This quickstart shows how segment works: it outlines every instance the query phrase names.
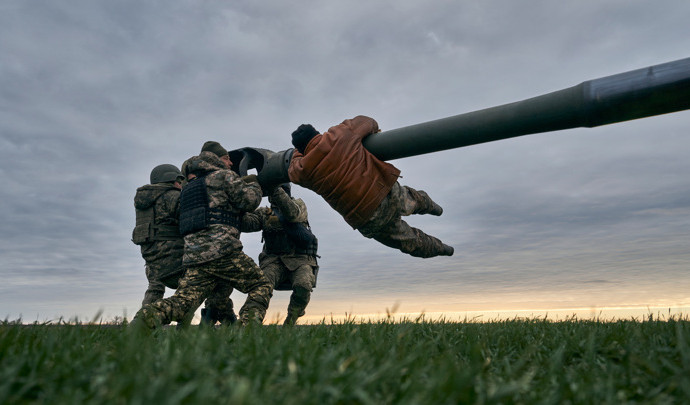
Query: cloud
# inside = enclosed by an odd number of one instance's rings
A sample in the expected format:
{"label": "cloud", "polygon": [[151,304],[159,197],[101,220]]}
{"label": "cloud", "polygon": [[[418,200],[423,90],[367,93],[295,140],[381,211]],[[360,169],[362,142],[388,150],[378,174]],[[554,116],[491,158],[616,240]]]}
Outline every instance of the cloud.
{"label": "cloud", "polygon": [[[132,201],[135,189],[147,182],[150,169],[163,162],[179,165],[207,140],[218,140],[229,148],[252,146],[281,150],[289,147],[289,134],[301,123],[310,122],[322,130],[360,113],[372,116],[386,130],[532,97],[607,75],[687,57],[686,5],[679,3],[661,7],[642,1],[556,3],[364,2],[334,4],[305,1],[286,3],[161,1],[147,2],[7,3],[0,6],[0,148],[1,202],[0,274],[5,281],[0,306],[11,317],[34,312],[40,317],[79,315],[89,319],[101,306],[113,315],[136,311],[145,287],[142,258],[129,240],[134,221]],[[410,223],[456,246],[456,257],[419,261],[363,238],[311,191],[295,189],[309,204],[310,220],[322,244],[322,271],[312,305],[326,312],[350,307],[370,311],[401,302],[404,308],[420,310],[439,300],[454,308],[499,305],[507,300],[522,302],[521,293],[551,306],[560,293],[573,302],[607,303],[634,299],[626,291],[635,291],[650,300],[682,298],[690,282],[685,274],[688,207],[687,112],[591,129],[578,129],[524,137],[394,161],[404,174],[401,183],[425,190],[447,209],[442,217],[411,217]],[[246,250],[255,257],[261,245],[258,235],[244,235]],[[284,312],[285,298],[278,297],[271,310]],[[616,293],[605,299],[597,286]]]}

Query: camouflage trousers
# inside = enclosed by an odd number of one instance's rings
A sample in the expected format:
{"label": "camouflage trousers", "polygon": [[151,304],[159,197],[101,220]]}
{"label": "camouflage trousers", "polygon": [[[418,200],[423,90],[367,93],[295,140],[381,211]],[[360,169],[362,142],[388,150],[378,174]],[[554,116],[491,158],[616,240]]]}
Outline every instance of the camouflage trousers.
{"label": "camouflage trousers", "polygon": [[297,319],[305,314],[305,310],[310,300],[311,293],[316,280],[313,267],[307,263],[300,266],[293,271],[290,271],[285,264],[278,260],[262,266],[262,270],[271,283],[275,288],[284,283],[289,283],[292,287],[292,291],[287,311],[287,316],[284,323],[286,325],[292,325],[296,323]]}
{"label": "camouflage trousers", "polygon": [[165,291],[165,286],[157,275],[154,267],[147,264],[145,267],[145,272],[148,282],[148,286],[142,301],[142,306],[149,304],[163,298]]}
{"label": "camouflage trousers", "polygon": [[[164,297],[166,287],[175,290],[179,287],[179,283],[184,273],[183,267],[171,273],[168,268],[163,268],[155,263],[145,265],[146,274],[148,281],[148,286],[142,303],[142,307],[152,303]],[[231,286],[227,292],[222,289],[214,290],[206,300],[205,307],[213,311],[221,319],[230,319],[234,314],[233,303],[230,297],[232,290]],[[191,321],[192,313],[188,320]]]}
{"label": "camouflage trousers", "polygon": [[[180,280],[180,284],[174,295],[166,299],[158,300],[144,307],[135,315],[133,322],[141,322],[151,328],[174,321],[181,322],[186,322],[205,298],[213,296],[218,297],[227,297],[233,288],[247,294],[247,298],[239,313],[239,320],[244,325],[253,322],[262,323],[272,295],[273,288],[270,282],[252,259],[243,252],[239,251],[198,266],[191,266],[187,267],[184,277]],[[216,304],[223,306],[222,299],[218,298]]]}
{"label": "camouflage trousers", "polygon": [[441,215],[442,209],[423,191],[419,191],[407,186],[401,186],[397,181],[391,190],[376,210],[371,218],[357,230],[365,237],[372,238],[385,245],[416,257],[421,257],[425,258],[452,254],[453,249],[438,239],[425,233],[419,229],[410,226],[400,217],[415,214],[424,214]]}
{"label": "camouflage trousers", "polygon": [[141,251],[142,257],[145,261],[145,272],[148,282],[148,287],[142,302],[142,306],[163,298],[166,288],[176,289],[184,271],[182,260],[183,248],[184,244],[182,239],[157,241],[141,245]]}
{"label": "camouflage trousers", "polygon": [[148,287],[142,302],[142,306],[149,304],[163,298],[166,287],[173,289],[177,289],[181,278],[184,272],[181,263],[181,257],[173,263],[160,263],[152,261],[145,264],[145,272],[148,282]]}

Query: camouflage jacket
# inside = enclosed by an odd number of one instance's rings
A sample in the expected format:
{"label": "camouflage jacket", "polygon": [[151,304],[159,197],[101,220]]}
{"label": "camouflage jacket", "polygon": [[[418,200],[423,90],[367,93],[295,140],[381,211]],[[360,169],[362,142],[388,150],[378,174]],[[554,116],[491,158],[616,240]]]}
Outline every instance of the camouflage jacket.
{"label": "camouflage jacket", "polygon": [[[226,169],[222,161],[214,154],[210,152],[201,152],[200,156],[195,156],[187,160],[183,165],[186,174],[194,174],[199,177],[204,176],[210,207],[223,209],[241,215],[246,212],[255,210],[261,202],[262,192],[259,183],[246,183],[232,170]],[[238,229],[228,224],[211,224],[206,229],[186,235],[184,239],[184,252],[183,261],[185,265],[196,265],[220,258],[233,252],[241,251],[243,247],[239,239],[240,233]]]}
{"label": "camouflage jacket", "polygon": [[[180,190],[173,187],[167,184],[150,184],[138,188],[134,198],[134,205],[136,210],[146,210],[153,206],[154,214],[154,225],[165,225],[178,226],[179,222],[179,202]],[[141,253],[147,264],[168,269],[172,272],[178,269],[181,264],[184,242],[181,237],[176,240],[157,241],[146,243],[141,245]]]}
{"label": "camouflage jacket", "polygon": [[[300,199],[295,199],[289,196],[282,188],[278,187],[271,197],[271,204],[277,208],[288,222],[303,223],[307,223],[308,218],[306,204]],[[279,220],[274,210],[270,207],[261,207],[251,213],[246,213],[242,219],[242,232],[254,232],[266,230],[270,232],[284,232]],[[259,263],[262,268],[267,265],[278,261],[282,262],[292,272],[302,265],[307,264],[313,266],[317,265],[316,256],[297,254],[289,254],[277,255],[268,253],[265,244],[263,250],[259,256]]]}

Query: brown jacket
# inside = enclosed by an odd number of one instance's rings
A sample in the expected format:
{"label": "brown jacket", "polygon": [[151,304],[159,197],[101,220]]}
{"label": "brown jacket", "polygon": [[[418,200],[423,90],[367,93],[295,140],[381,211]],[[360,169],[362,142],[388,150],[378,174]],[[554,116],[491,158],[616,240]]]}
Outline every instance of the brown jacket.
{"label": "brown jacket", "polygon": [[374,119],[363,116],[357,116],[329,129],[328,132],[315,136],[306,146],[304,155],[295,149],[288,171],[290,181],[313,191],[322,196],[335,210],[341,214],[349,225],[356,229],[365,224],[388,193],[399,177],[400,170],[388,163],[379,160],[363,147],[362,140],[367,136],[378,131],[378,124]]}

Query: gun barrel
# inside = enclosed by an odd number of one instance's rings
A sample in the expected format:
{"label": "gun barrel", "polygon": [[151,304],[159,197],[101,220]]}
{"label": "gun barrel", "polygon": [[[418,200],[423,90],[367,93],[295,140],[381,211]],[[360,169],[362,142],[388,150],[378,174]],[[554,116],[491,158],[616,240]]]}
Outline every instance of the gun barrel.
{"label": "gun barrel", "polygon": [[[690,58],[679,60],[588,81],[575,86],[525,100],[396,129],[370,135],[364,139],[363,146],[381,160],[391,160],[531,134],[581,127],[592,127],[690,109]],[[256,168],[261,184],[276,184],[289,181],[287,172],[293,149],[289,149],[275,153],[269,150],[249,147],[229,152],[237,171],[244,176],[248,169]]]}
{"label": "gun barrel", "polygon": [[592,127],[690,109],[690,57],[679,60],[588,81],[572,87],[521,101],[373,134],[364,139],[365,148],[382,160],[391,160],[531,134],[581,127]]}

